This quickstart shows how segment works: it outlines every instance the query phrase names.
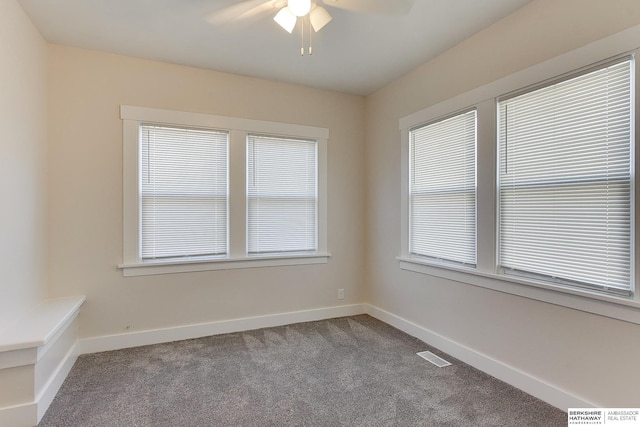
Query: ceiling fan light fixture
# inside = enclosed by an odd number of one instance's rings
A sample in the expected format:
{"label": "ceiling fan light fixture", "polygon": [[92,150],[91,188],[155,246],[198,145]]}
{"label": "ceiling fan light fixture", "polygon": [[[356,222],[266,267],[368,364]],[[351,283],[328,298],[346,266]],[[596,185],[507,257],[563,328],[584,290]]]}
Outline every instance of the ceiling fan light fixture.
{"label": "ceiling fan light fixture", "polygon": [[305,16],[311,9],[311,0],[288,0],[288,7],[293,14],[299,17]]}
{"label": "ceiling fan light fixture", "polygon": [[284,7],[278,12],[274,18],[274,21],[278,23],[281,27],[287,31],[291,34],[295,26],[297,20],[297,16],[288,8],[290,7]]}
{"label": "ceiling fan light fixture", "polygon": [[312,26],[315,32],[317,32],[321,29],[333,19],[326,9],[320,6],[316,6],[311,10],[309,18]]}

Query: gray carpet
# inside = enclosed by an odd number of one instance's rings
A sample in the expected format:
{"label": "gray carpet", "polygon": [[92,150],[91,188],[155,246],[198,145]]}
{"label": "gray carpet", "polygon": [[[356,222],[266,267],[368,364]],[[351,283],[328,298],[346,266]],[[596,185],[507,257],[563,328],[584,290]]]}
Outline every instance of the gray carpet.
{"label": "gray carpet", "polygon": [[[498,380],[454,359],[371,317],[363,315],[251,331],[81,356],[77,361],[39,426],[294,426],[566,426],[567,420],[565,413]],[[415,352],[430,350],[454,364],[440,369],[417,356]]]}

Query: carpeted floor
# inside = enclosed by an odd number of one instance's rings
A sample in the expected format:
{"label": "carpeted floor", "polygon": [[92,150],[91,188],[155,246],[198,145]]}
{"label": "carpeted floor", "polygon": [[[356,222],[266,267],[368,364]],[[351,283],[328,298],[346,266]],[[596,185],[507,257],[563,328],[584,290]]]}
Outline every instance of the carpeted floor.
{"label": "carpeted floor", "polygon": [[[39,425],[43,427],[106,426],[386,426],[566,426],[567,420],[565,413],[500,381],[433,349],[422,342],[366,315],[362,315],[217,336],[81,356]],[[452,366],[438,368],[415,354],[425,350],[430,350],[451,362]]]}

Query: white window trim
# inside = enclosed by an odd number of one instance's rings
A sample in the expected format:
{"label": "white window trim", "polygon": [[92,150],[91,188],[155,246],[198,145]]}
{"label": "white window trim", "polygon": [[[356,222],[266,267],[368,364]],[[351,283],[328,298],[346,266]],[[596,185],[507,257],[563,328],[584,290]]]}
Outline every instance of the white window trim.
{"label": "white window trim", "polygon": [[[401,159],[401,250],[397,258],[401,269],[468,284],[630,322],[640,325],[640,287],[638,276],[634,277],[635,289],[632,297],[626,298],[600,294],[586,290],[565,288],[533,280],[507,276],[499,273],[496,266],[497,215],[496,140],[496,99],[500,96],[577,70],[616,56],[640,53],[640,25],[600,40],[434,105],[400,119],[399,124],[402,144]],[[416,126],[474,106],[478,109],[477,178],[477,239],[478,257],[476,269],[453,266],[414,258],[408,252],[408,191],[409,129]],[[638,263],[639,250],[638,227],[634,227],[634,253],[632,265]],[[636,174],[632,183],[635,200],[639,200]],[[639,111],[640,96],[636,96],[635,110]],[[636,67],[636,81],[640,81],[640,67]],[[634,144],[638,145],[640,131],[636,132]],[[640,150],[635,150],[635,163],[639,163],[638,157]]]}
{"label": "white window trim", "polygon": [[[230,269],[327,263],[330,256],[327,245],[327,145],[329,130],[325,128],[187,112],[121,105],[120,116],[123,122],[123,262],[117,266],[125,276],[133,276]],[[139,127],[141,123],[187,126],[229,131],[229,254],[225,257],[159,261],[141,261],[139,254],[139,249],[138,168],[138,149]],[[318,146],[318,251],[313,254],[274,256],[246,256],[246,137],[247,133],[256,133],[317,140]]]}

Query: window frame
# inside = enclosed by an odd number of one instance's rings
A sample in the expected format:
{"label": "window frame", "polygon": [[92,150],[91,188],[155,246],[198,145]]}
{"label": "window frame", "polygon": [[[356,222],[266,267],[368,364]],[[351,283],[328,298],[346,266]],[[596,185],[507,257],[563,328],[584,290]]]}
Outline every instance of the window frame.
{"label": "window frame", "polygon": [[[157,164],[163,164],[154,160],[153,162],[150,157],[143,157],[141,163],[141,173],[138,179],[138,207],[140,215],[140,258],[146,262],[153,260],[173,260],[182,258],[193,259],[218,258],[227,256],[229,249],[228,239],[229,235],[228,229],[229,201],[228,169],[229,149],[229,132],[212,129],[204,129],[193,127],[181,127],[143,123],[139,123],[139,130],[140,134],[138,155],[144,156],[146,143],[148,156],[152,156],[150,148],[153,144],[150,139],[150,133],[155,131],[155,129],[149,131],[145,137],[145,128],[158,128],[165,129],[165,132],[186,131],[204,132],[224,135],[224,150],[220,150],[221,157],[214,160],[216,167],[223,166],[224,178],[222,189],[217,185],[216,190],[223,190],[224,194],[209,195],[209,198],[224,198],[224,228],[218,236],[224,236],[223,252],[207,254],[197,254],[181,256],[176,255],[170,256],[144,257],[145,249],[144,229],[145,217],[144,212],[145,198],[154,199],[157,195],[164,196],[168,193],[156,192],[154,186],[145,193],[145,163],[148,168],[146,172],[151,173],[151,164],[155,170]],[[176,199],[193,199],[193,193],[187,194],[179,192],[174,186],[172,195]],[[190,183],[188,190],[194,191],[197,187]],[[214,136],[213,144],[217,143],[217,137]],[[201,192],[200,197],[207,198]],[[151,209],[155,216],[156,209]],[[211,151],[219,151],[214,147]],[[176,151],[172,151],[172,156]],[[158,169],[162,170],[162,165]]]}
{"label": "window frame", "polygon": [[[637,173],[631,179],[632,193],[635,201],[632,205],[632,272],[633,294],[629,297],[604,294],[588,289],[567,288],[530,278],[509,276],[501,273],[497,267],[498,233],[498,166],[497,99],[509,94],[514,94],[541,84],[575,76],[579,73],[624,57],[634,56],[637,61],[639,52],[640,27],[634,27],[595,42],[466,92],[399,119],[401,142],[401,221],[400,252],[397,258],[400,269],[505,293],[571,308],[633,323],[640,324],[640,284],[636,266],[639,261],[637,215],[638,192]],[[474,107],[478,109],[477,150],[478,190],[477,229],[478,261],[476,270],[458,266],[440,265],[411,257],[408,251],[408,130],[416,125]],[[635,96],[632,127],[638,118],[640,100],[637,83],[640,79],[640,66],[635,65],[633,89]],[[638,129],[634,129],[631,159],[636,169],[640,161],[638,146],[640,139]]]}
{"label": "window frame", "polygon": [[[499,116],[502,102],[559,84],[629,61],[631,80],[630,129],[631,138],[628,157],[625,161],[629,168],[628,180],[629,184],[629,211],[630,221],[629,240],[630,262],[629,271],[630,283],[635,276],[633,259],[635,239],[634,234],[635,201],[633,183],[633,179],[635,175],[634,148],[635,132],[634,118],[635,114],[635,95],[634,91],[635,65],[634,55],[619,55],[615,58],[605,60],[582,68],[514,92],[505,94],[496,99],[497,127],[502,126]],[[503,265],[500,256],[502,242],[501,233],[502,210],[501,201],[501,192],[502,186],[500,182],[501,170],[500,135],[497,131],[496,142],[497,147],[496,168],[497,178],[496,199],[497,237],[496,250],[498,254],[496,269],[499,274],[555,284],[559,287],[576,288],[582,288],[595,293],[601,293],[605,295],[617,295],[624,298],[632,297],[635,290],[632,286],[629,290],[611,286],[601,285],[536,273],[524,270],[509,268]],[[585,181],[562,177],[555,177],[555,179],[537,183],[537,185],[549,188],[556,188],[564,186],[578,186],[585,183]],[[597,183],[600,176],[589,176],[588,183]],[[619,181],[619,179],[601,181],[608,185],[613,181]]]}
{"label": "window frame", "polygon": [[[288,254],[308,254],[317,252],[318,242],[318,226],[317,222],[318,214],[318,144],[317,140],[277,136],[252,133],[248,133],[246,145],[247,149],[247,208],[247,219],[246,223],[247,229],[247,254],[252,257],[285,256]],[[313,156],[314,186],[313,197],[304,197],[294,196],[293,198],[299,199],[312,200],[314,205],[313,214],[316,220],[313,229],[314,250],[285,250],[261,251],[251,251],[251,227],[252,223],[250,214],[251,210],[251,203],[253,198],[251,197],[252,187],[250,183],[251,171],[251,157],[249,153],[252,138],[255,145],[258,140],[286,141],[303,144],[312,144],[313,148]],[[275,197],[262,195],[256,199],[269,200],[282,200],[281,196]],[[253,173],[256,174],[256,163],[254,157],[253,168]],[[254,221],[253,223],[254,227],[259,221]]]}
{"label": "window frame", "polygon": [[[123,261],[118,266],[125,277],[173,273],[246,268],[313,264],[327,263],[331,255],[327,248],[327,148],[329,129],[325,128],[187,112],[124,105],[120,105],[120,116],[123,126]],[[228,219],[228,255],[224,256],[160,260],[142,260],[140,252],[139,168],[139,129],[141,124],[155,124],[225,131],[229,132],[228,157],[229,214]],[[318,249],[316,253],[260,256],[248,255],[246,236],[247,210],[246,175],[246,138],[249,133],[313,140],[317,141],[318,207]]]}
{"label": "window frame", "polygon": [[[429,263],[440,264],[455,266],[471,269],[475,269],[477,264],[477,231],[477,169],[477,110],[474,106],[436,119],[431,121],[414,126],[408,129],[408,174],[407,191],[408,195],[407,206],[408,210],[407,243],[408,247],[407,252],[410,257],[417,260],[424,260]],[[441,123],[445,121],[469,114],[474,112],[474,126],[475,124],[473,149],[474,163],[473,167],[474,183],[474,242],[475,259],[473,263],[467,263],[451,260],[441,257],[423,255],[414,253],[412,249],[415,238],[412,229],[412,220],[411,222],[413,200],[412,178],[412,169],[414,153],[412,151],[412,138],[413,132],[432,125]]]}

